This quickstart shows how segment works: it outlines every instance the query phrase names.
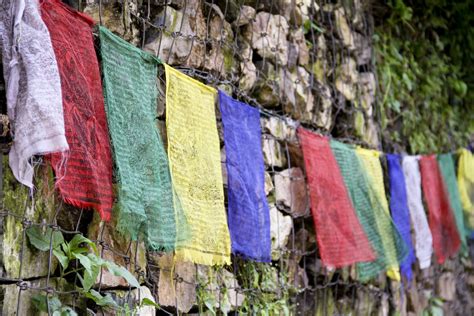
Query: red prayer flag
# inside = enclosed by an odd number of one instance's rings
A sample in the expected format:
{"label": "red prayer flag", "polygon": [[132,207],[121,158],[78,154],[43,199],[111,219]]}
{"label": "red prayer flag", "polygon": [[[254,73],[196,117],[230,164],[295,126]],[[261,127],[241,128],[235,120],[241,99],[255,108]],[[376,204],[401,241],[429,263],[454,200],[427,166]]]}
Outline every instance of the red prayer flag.
{"label": "red prayer flag", "polygon": [[433,237],[433,247],[438,263],[443,264],[447,258],[456,254],[460,247],[461,242],[457,230],[455,221],[452,210],[450,205],[448,193],[442,178],[435,155],[422,156],[420,160],[420,169],[422,181],[422,186],[426,203],[428,208],[428,216],[430,229]]}
{"label": "red prayer flag", "polygon": [[310,194],[311,207],[321,259],[324,265],[337,268],[360,262],[369,262],[375,260],[376,256],[365,233],[352,204],[337,162],[333,154],[327,137],[317,135],[299,127],[298,135],[304,158]]}
{"label": "red prayer flag", "polygon": [[99,67],[95,51],[91,27],[96,23],[91,18],[68,7],[57,0],[42,0],[40,4],[42,17],[50,33],[60,75],[62,91],[66,136],[70,149],[66,159],[60,154],[53,154],[49,156],[57,178],[56,184],[63,199],[68,203],[81,208],[93,208],[99,211],[102,220],[109,220],[113,203],[112,176],[112,161],[104,105]]}

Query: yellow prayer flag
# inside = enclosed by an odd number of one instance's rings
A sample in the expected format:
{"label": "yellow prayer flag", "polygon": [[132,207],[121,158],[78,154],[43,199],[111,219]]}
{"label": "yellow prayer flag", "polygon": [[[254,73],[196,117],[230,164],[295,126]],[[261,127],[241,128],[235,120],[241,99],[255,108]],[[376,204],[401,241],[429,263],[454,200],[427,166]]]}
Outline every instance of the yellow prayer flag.
{"label": "yellow prayer flag", "polygon": [[[385,213],[390,215],[390,212],[386,196],[383,177],[383,173],[380,162],[380,153],[377,151],[357,147],[356,152],[362,163],[368,175],[371,186],[375,192],[369,194],[371,202],[373,208],[381,207]],[[382,225],[379,217],[376,222],[379,227],[379,232],[384,235],[381,239],[387,260],[389,264],[387,271],[387,276],[392,279],[397,281],[401,280],[397,258],[396,248],[391,231],[387,231]]]}
{"label": "yellow prayer flag", "polygon": [[216,123],[215,108],[216,90],[201,83],[185,75],[165,64],[166,80],[166,121],[168,144],[168,154],[171,175],[177,197],[182,207],[191,231],[191,238],[181,245],[177,244],[176,260],[183,260],[205,265],[215,265],[230,264],[230,238],[224,204],[224,197],[220,155],[220,146]]}
{"label": "yellow prayer flag", "polygon": [[469,234],[474,230],[474,155],[468,150],[463,148],[459,150],[458,173],[458,185],[460,196],[461,201],[464,213],[464,218],[466,222],[467,226],[466,233]]}

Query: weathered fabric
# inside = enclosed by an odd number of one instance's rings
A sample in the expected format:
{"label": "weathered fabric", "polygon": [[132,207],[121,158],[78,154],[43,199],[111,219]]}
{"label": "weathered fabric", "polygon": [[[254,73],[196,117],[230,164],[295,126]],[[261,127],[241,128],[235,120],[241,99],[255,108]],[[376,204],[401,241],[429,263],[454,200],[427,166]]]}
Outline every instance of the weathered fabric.
{"label": "weathered fabric", "polygon": [[388,264],[387,275],[392,279],[399,281],[400,279],[399,264],[405,259],[408,254],[408,248],[393,222],[391,218],[384,186],[383,172],[380,161],[380,152],[361,148],[357,148],[356,152],[361,161],[361,163],[366,172],[369,182],[369,196],[371,205],[375,212],[379,209],[382,215],[377,215],[376,219],[382,239],[383,248],[386,254]]}
{"label": "weathered fabric", "polygon": [[416,259],[415,256],[412,242],[411,233],[410,216],[408,206],[405,179],[400,161],[401,161],[401,157],[399,155],[391,154],[386,155],[388,169],[390,193],[390,208],[393,220],[397,229],[408,248],[408,256],[400,264],[400,269],[402,274],[408,281],[412,281],[412,266]]}
{"label": "weathered fabric", "polygon": [[[363,166],[361,161],[353,147],[336,141],[331,141],[331,148],[335,156],[359,219],[372,245],[376,252],[377,257],[375,261],[367,263],[358,263],[357,268],[358,278],[362,281],[366,281],[376,276],[381,272],[385,270],[398,265],[396,246],[394,243],[394,233],[393,224],[388,213],[383,209],[381,200],[374,199],[375,195],[367,173]],[[400,243],[401,238],[396,238],[397,243]]]}
{"label": "weathered fabric", "polygon": [[230,264],[230,240],[224,204],[224,198],[219,141],[216,124],[215,107],[216,90],[201,83],[183,74],[165,64],[166,78],[166,119],[168,142],[168,153],[171,175],[177,194],[181,203],[191,231],[191,239],[182,246],[178,246],[175,258],[205,265],[213,265]]}
{"label": "weathered fabric", "polygon": [[358,219],[347,190],[336,160],[332,152],[328,138],[313,133],[302,128],[298,128],[298,137],[303,153],[310,195],[311,209],[315,227],[319,250],[323,264],[328,267],[339,268],[359,262],[369,262],[375,260],[375,253],[361,224]]}
{"label": "weathered fabric", "polygon": [[156,122],[157,78],[157,69],[158,59],[123,40],[103,27],[99,27],[106,112],[116,168],[115,172],[118,192],[118,229],[136,239],[143,233],[148,247],[154,250],[163,251],[174,250],[177,243],[182,239],[186,229],[181,208],[174,210],[173,191],[167,157]]}
{"label": "weathered fabric", "polygon": [[466,228],[465,232],[468,237],[474,239],[474,156],[469,150],[462,148],[464,149],[459,150],[458,169],[457,178],[460,197],[463,209]]}
{"label": "weathered fabric", "polygon": [[56,152],[63,152],[69,149],[66,139],[64,123],[60,77],[49,33],[40,15],[37,0],[2,0],[0,4],[0,43],[2,50],[3,70],[6,86],[7,108],[13,139],[13,143],[9,153],[9,164],[16,179],[21,183],[33,189],[33,168],[30,162],[31,156]]}
{"label": "weathered fabric", "polygon": [[112,162],[99,67],[93,41],[91,28],[94,24],[93,20],[87,16],[72,9],[58,0],[41,0],[40,5],[42,17],[50,33],[61,79],[66,137],[70,147],[69,154],[65,163],[61,165],[62,156],[58,154],[51,154],[51,162],[57,178],[56,184],[63,199],[68,203],[81,208],[94,208],[99,211],[103,220],[109,220],[114,199],[112,185]]}
{"label": "weathered fabric", "polygon": [[441,175],[435,155],[422,156],[420,160],[420,168],[423,191],[429,214],[428,219],[433,238],[433,245],[435,254],[439,264],[443,264],[446,259],[456,254],[460,247],[461,243],[457,229],[452,209],[449,202],[449,196]]}
{"label": "weathered fabric", "polygon": [[460,198],[456,176],[454,161],[451,154],[442,154],[437,156],[438,163],[444,182],[446,186],[449,198],[450,205],[456,222],[456,225],[461,243],[463,252],[467,254],[468,248],[464,222],[463,211]]}
{"label": "weathered fabric", "polygon": [[405,180],[406,190],[407,194],[408,206],[410,212],[410,216],[414,231],[415,239],[415,252],[421,269],[428,268],[431,264],[432,250],[433,244],[432,237],[422,200],[421,183],[421,179],[418,162],[420,158],[417,156],[405,156],[402,163]]}
{"label": "weathered fabric", "polygon": [[252,260],[263,262],[271,262],[271,245],[269,208],[265,192],[265,180],[264,165],[261,140],[260,114],[258,110],[246,104],[233,99],[219,90],[219,101],[224,133],[224,138],[228,186],[228,223],[233,253]]}

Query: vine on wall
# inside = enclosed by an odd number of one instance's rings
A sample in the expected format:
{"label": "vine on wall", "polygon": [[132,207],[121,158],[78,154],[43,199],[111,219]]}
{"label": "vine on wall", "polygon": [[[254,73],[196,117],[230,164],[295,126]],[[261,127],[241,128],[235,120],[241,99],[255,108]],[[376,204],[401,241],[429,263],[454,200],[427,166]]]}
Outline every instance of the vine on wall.
{"label": "vine on wall", "polygon": [[411,153],[424,153],[450,150],[467,145],[474,132],[474,92],[470,87],[474,84],[472,53],[474,46],[474,31],[470,26],[473,22],[474,3],[468,0],[462,1],[429,0],[417,1],[389,0],[382,15],[374,15],[379,17],[374,38],[376,53],[379,84],[379,109],[385,150],[401,151],[404,147]]}

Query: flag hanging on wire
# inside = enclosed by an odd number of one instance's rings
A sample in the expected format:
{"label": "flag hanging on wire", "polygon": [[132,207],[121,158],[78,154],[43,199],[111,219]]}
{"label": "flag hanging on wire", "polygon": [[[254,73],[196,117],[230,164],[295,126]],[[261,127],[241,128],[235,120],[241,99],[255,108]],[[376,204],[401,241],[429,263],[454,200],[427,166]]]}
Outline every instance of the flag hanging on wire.
{"label": "flag hanging on wire", "polygon": [[463,209],[466,228],[466,234],[469,238],[474,239],[474,156],[471,151],[463,148],[459,152],[457,180]]}
{"label": "flag hanging on wire", "polygon": [[402,164],[403,172],[406,180],[405,182],[406,186],[407,198],[411,221],[413,226],[415,238],[415,252],[421,269],[428,268],[431,264],[431,260],[433,249],[432,237],[422,200],[421,183],[421,179],[419,167],[419,156],[404,156]]}
{"label": "flag hanging on wire", "polygon": [[459,249],[461,244],[454,217],[449,201],[448,193],[442,178],[435,155],[422,156],[420,160],[420,168],[423,192],[428,209],[428,213],[429,225],[432,233],[434,250],[438,263],[442,264],[450,257],[456,254]]}
{"label": "flag hanging on wire", "polygon": [[[0,45],[2,49],[3,71],[6,91],[7,111],[14,140],[9,152],[9,164],[16,179],[21,183],[33,189],[33,167],[30,160],[33,156],[57,152],[66,152],[69,147],[66,139],[60,79],[59,71],[48,30],[41,18],[37,0],[5,0],[0,3]],[[65,159],[66,154],[57,154]],[[62,159],[57,163],[63,163]]]}
{"label": "flag hanging on wire", "polygon": [[171,175],[174,186],[191,231],[191,239],[182,246],[177,247],[176,258],[204,265],[215,265],[230,264],[230,239],[225,211],[219,140],[216,124],[215,108],[216,90],[201,83],[189,77],[165,64],[166,78],[166,119],[168,142],[168,152]]}
{"label": "flag hanging on wire", "polygon": [[443,179],[446,186],[449,198],[450,205],[453,213],[461,242],[463,252],[467,254],[468,248],[465,229],[463,210],[461,202],[460,195],[457,182],[454,161],[452,154],[448,153],[446,154],[441,154],[437,156],[438,163],[441,173]]}
{"label": "flag hanging on wire", "polygon": [[183,215],[178,203],[174,203],[173,188],[169,171],[168,160],[156,122],[157,72],[158,59],[123,40],[104,27],[99,27],[100,44],[107,118],[115,162],[118,194],[118,229],[136,239],[142,234],[149,248],[156,251],[167,251],[174,250],[177,243],[185,238],[186,229]]}
{"label": "flag hanging on wire", "polygon": [[408,248],[408,256],[400,264],[400,268],[402,275],[404,275],[408,281],[412,281],[412,266],[416,259],[414,252],[411,235],[411,231],[410,216],[407,199],[405,178],[403,172],[401,164],[401,156],[394,154],[386,155],[388,169],[388,173],[390,192],[390,208],[393,220],[397,229]]}
{"label": "flag hanging on wire", "polygon": [[224,140],[228,185],[228,221],[233,253],[252,260],[263,262],[271,262],[271,245],[269,209],[265,192],[265,180],[264,165],[261,140],[260,114],[258,110],[246,104],[233,99],[219,90],[219,101],[224,133]]}
{"label": "flag hanging on wire", "polygon": [[94,21],[86,15],[72,9],[58,0],[41,0],[40,5],[42,17],[50,33],[60,75],[61,81],[66,137],[70,148],[67,159],[63,162],[63,155],[56,153],[49,156],[56,175],[56,184],[63,199],[68,203],[81,208],[94,208],[99,211],[102,219],[106,220],[110,219],[114,197],[112,187],[112,162],[99,67],[95,50],[91,27],[94,25]]}

